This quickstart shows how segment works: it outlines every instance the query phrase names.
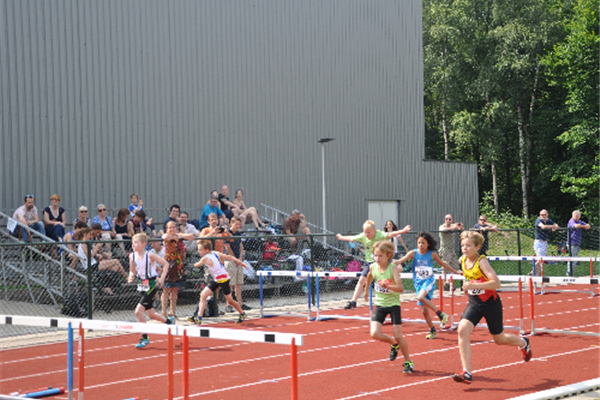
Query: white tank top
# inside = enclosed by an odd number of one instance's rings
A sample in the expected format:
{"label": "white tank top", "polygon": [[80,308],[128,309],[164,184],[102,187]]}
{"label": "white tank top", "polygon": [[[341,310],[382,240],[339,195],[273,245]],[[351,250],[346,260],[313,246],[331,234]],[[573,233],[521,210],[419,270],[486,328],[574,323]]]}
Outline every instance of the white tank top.
{"label": "white tank top", "polygon": [[226,281],[230,278],[226,270],[217,254],[213,251],[205,256],[212,261],[212,265],[209,268],[211,274],[217,282],[221,283]]}
{"label": "white tank top", "polygon": [[[78,244],[78,255],[80,259],[81,264],[84,270],[88,269],[87,268],[87,251],[83,249],[83,248],[82,244]],[[91,263],[92,267],[93,266],[98,262],[95,258],[92,258]]]}
{"label": "white tank top", "polygon": [[131,261],[133,261],[136,269],[137,275],[142,279],[149,279],[156,278],[158,275],[155,262],[150,261],[149,257],[149,253],[146,251],[144,256],[141,258],[136,258],[136,253],[132,252],[129,257]]}

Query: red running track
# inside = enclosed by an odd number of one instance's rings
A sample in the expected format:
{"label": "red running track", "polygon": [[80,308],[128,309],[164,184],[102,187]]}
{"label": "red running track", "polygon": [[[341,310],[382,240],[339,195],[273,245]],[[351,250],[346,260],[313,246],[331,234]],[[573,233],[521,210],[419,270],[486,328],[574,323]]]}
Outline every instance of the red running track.
{"label": "red running track", "polygon": [[[425,340],[426,325],[408,323],[402,326],[415,367],[415,374],[402,375],[402,356],[394,362],[387,361],[390,346],[370,339],[368,321],[336,320],[313,322],[291,317],[278,317],[259,320],[249,320],[240,325],[228,323],[219,326],[234,328],[300,333],[305,335],[304,346],[298,347],[299,399],[409,399],[442,397],[453,399],[504,399],[600,377],[600,350],[598,337],[551,334],[539,335],[532,338],[533,359],[528,363],[523,362],[518,348],[496,346],[485,328],[477,328],[472,336],[474,379],[473,385],[458,384],[452,380],[453,373],[461,369],[456,331],[440,332],[435,340]],[[291,397],[289,346],[190,338],[190,398],[231,399],[287,399]],[[85,399],[121,399],[137,396],[143,399],[167,399],[167,378],[166,337],[152,336],[150,345],[141,351],[133,347],[139,338],[136,334],[86,340]],[[66,355],[67,343],[0,351],[0,394],[43,386],[66,387]],[[600,323],[599,309],[600,300],[581,293],[559,293],[535,297],[536,327],[599,332]],[[518,298],[516,293],[502,293],[505,326],[518,325]],[[175,339],[175,396],[181,398],[181,341]],[[412,302],[404,302],[402,311],[405,318],[417,319],[421,317],[419,308]],[[456,321],[466,304],[467,298],[459,295],[455,299]],[[362,307],[357,310],[343,311],[347,315],[367,315],[369,309]],[[529,329],[531,322],[526,318],[524,328]],[[66,394],[52,397],[56,399],[67,399]],[[391,326],[385,325],[384,331],[391,332]],[[77,391],[77,369],[74,380]],[[523,314],[529,315],[528,305]],[[449,311],[447,299],[444,308]]]}

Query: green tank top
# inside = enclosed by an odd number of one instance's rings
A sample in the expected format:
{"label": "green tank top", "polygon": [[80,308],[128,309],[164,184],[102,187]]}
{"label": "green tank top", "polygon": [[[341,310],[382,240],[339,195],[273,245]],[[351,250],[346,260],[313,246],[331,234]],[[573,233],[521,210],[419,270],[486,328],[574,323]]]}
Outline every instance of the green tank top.
{"label": "green tank top", "polygon": [[373,277],[375,296],[375,305],[382,307],[400,306],[400,293],[391,291],[390,289],[382,287],[377,283],[380,280],[386,280],[390,285],[395,285],[395,281],[393,275],[393,264],[389,264],[384,272],[380,272],[379,267],[376,262],[371,265],[371,272]]}

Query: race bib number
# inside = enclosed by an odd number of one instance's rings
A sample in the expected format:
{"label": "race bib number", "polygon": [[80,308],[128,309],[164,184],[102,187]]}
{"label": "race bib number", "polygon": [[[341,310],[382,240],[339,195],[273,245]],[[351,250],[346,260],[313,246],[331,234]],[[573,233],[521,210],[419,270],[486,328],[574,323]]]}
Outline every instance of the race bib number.
{"label": "race bib number", "polygon": [[415,266],[415,273],[418,278],[422,279],[426,279],[432,276],[433,276],[433,269],[429,267]]}
{"label": "race bib number", "polygon": [[141,292],[146,292],[150,290],[150,283],[148,279],[142,280],[142,284],[138,284],[137,290]]}
{"label": "race bib number", "polygon": [[[384,294],[388,294],[393,293],[390,289],[379,285],[379,282],[375,282],[375,283],[374,287],[376,292]],[[391,280],[388,280],[385,282],[389,285],[393,285],[395,283]]]}
{"label": "race bib number", "polygon": [[468,290],[468,294],[473,295],[480,295],[485,291],[481,289],[471,289],[473,290]]}

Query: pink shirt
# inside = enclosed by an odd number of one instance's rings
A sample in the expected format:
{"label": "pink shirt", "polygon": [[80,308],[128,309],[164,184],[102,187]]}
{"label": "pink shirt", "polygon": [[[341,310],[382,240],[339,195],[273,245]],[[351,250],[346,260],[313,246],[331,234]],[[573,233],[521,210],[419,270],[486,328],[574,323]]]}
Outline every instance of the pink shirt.
{"label": "pink shirt", "polygon": [[35,221],[35,217],[38,215],[38,211],[36,207],[34,205],[31,210],[27,211],[26,207],[27,206],[23,205],[17,209],[14,213],[12,218],[16,220],[20,221],[19,216],[22,216],[27,222],[29,224],[33,223]]}

